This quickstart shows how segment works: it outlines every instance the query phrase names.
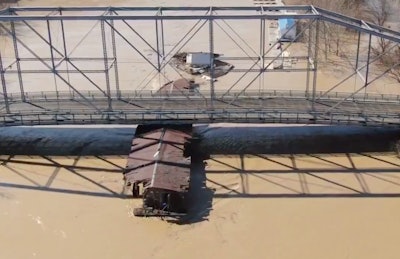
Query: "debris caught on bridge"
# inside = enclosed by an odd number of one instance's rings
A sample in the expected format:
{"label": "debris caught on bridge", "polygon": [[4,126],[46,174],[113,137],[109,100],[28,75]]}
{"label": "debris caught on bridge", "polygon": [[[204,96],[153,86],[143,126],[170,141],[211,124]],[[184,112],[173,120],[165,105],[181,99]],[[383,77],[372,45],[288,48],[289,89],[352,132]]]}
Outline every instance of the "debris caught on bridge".
{"label": "debris caught on bridge", "polygon": [[132,188],[133,197],[139,197],[143,199],[143,206],[134,209],[134,216],[166,216],[177,217],[184,216],[187,211],[186,196],[189,188],[190,174],[190,158],[185,151],[190,143],[192,131],[192,125],[139,125],[136,130],[135,136],[132,142],[131,150],[128,159],[126,168],[124,172],[124,178],[126,185]]}
{"label": "debris caught on bridge", "polygon": [[181,52],[183,53],[178,53],[173,56],[173,60],[176,67],[181,70],[191,75],[200,76],[204,79],[211,80],[210,70],[211,68],[211,61],[213,58],[214,68],[213,77],[215,81],[219,77],[220,77],[226,74],[234,68],[233,65],[218,59],[221,55],[215,53],[211,55],[211,53],[199,52]]}
{"label": "debris caught on bridge", "polygon": [[174,81],[171,81],[163,85],[162,87],[155,93],[163,96],[174,95],[186,95],[192,93],[194,93],[197,88],[199,88],[199,84],[196,84],[194,80],[190,80],[183,78],[181,78]]}

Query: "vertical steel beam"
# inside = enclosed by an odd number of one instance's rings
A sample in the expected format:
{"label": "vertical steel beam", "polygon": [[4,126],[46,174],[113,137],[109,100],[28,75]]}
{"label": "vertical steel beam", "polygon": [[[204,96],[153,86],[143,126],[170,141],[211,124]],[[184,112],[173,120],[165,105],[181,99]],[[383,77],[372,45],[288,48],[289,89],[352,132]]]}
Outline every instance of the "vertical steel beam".
{"label": "vertical steel beam", "polygon": [[[214,110],[215,88],[214,90],[214,37],[213,24],[213,20],[210,16],[209,21],[209,41],[210,61],[210,101],[211,109]],[[212,10],[211,9],[210,14],[212,14]]]}
{"label": "vertical steel beam", "polygon": [[46,22],[47,26],[48,38],[49,46],[51,61],[51,68],[54,79],[55,91],[56,89],[57,105],[59,109],[59,93],[57,83],[56,73],[57,73],[55,65],[53,49],[52,36],[50,24],[50,22],[48,19]]}
{"label": "vertical steel beam", "polygon": [[[66,41],[65,32],[64,22],[61,18],[60,22],[61,26],[62,39],[63,47],[64,57],[67,62],[69,58],[68,59],[67,45]],[[62,16],[62,10],[59,11],[60,16]]]}
{"label": "vertical steel beam", "polygon": [[365,86],[369,85],[368,84],[369,71],[370,63],[371,46],[372,36],[373,35],[369,34],[368,48],[367,61],[366,71],[365,82]]}
{"label": "vertical steel beam", "polygon": [[309,99],[310,95],[309,93],[310,89],[310,79],[311,75],[310,74],[311,68],[311,64],[312,48],[312,27],[310,26],[308,30],[308,46],[307,63],[306,81],[306,98]]}
{"label": "vertical steel beam", "polygon": [[[157,67],[158,83],[160,84],[156,87],[159,87],[160,90],[162,86],[161,79],[161,67],[160,50],[160,40],[159,27],[159,23],[158,19],[155,19],[155,25],[156,41]],[[157,16],[159,15],[160,11],[158,11]],[[161,91],[159,91],[160,95],[161,97]]]}
{"label": "vertical steel beam", "polygon": [[112,111],[112,102],[111,98],[110,81],[109,75],[108,60],[107,46],[105,30],[105,24],[104,26],[105,21],[103,20],[101,20],[101,34],[103,50],[104,67],[105,71],[104,69],[106,84],[107,91],[108,109],[110,111]]}
{"label": "vertical steel beam", "polygon": [[10,110],[8,97],[6,84],[5,75],[4,76],[5,72],[4,70],[2,58],[1,51],[0,52],[0,78],[2,86],[2,92],[3,90],[2,96],[3,94],[5,107],[7,113],[10,113]]}
{"label": "vertical steel beam", "polygon": [[318,64],[318,56],[319,50],[318,52],[319,44],[319,29],[320,21],[318,20],[317,19],[315,37],[315,41],[314,66],[313,83],[312,102],[312,111],[316,112],[315,111],[315,103],[317,86],[317,82]]}
{"label": "vertical steel beam", "polygon": [[[161,40],[162,58],[163,62],[165,58],[165,49],[164,32],[164,22],[162,18],[161,18],[160,22],[161,28]],[[160,13],[161,17],[163,16],[162,7],[160,7]]]}
{"label": "vertical steel beam", "polygon": [[157,63],[157,70],[159,74],[161,70],[160,50],[160,40],[159,27],[159,23],[157,19],[155,21],[155,25],[156,41]]}
{"label": "vertical steel beam", "polygon": [[[163,64],[164,60],[164,54],[160,53],[164,47],[163,39],[163,36],[161,32],[162,28],[160,28],[161,26],[161,20],[157,19],[160,15],[162,15],[161,7],[160,7],[157,13],[156,20],[155,18],[156,40],[157,67],[157,71],[159,86],[158,86],[161,90],[162,85],[162,79],[161,68]],[[161,91],[159,92],[161,96]]]}
{"label": "vertical steel beam", "polygon": [[359,58],[360,45],[361,37],[361,33],[359,30],[358,34],[357,45],[356,61],[355,67],[355,71],[357,71],[358,70]]}
{"label": "vertical steel beam", "polygon": [[[67,77],[68,82],[70,82],[69,64],[69,60],[67,48],[67,44],[66,40],[65,33],[64,21],[62,19],[60,20],[61,28],[62,42],[63,46],[63,50],[64,60],[66,61]],[[74,91],[71,90],[71,88],[69,88],[69,91],[72,99],[74,96]],[[59,11],[60,16],[62,16],[62,10]],[[60,54],[58,51],[57,52]]]}
{"label": "vertical steel beam", "polygon": [[[357,73],[358,72],[359,58],[361,36],[361,32],[359,30],[358,35],[357,44],[356,57],[356,61],[354,71]],[[354,89],[355,92],[357,80],[357,76],[355,76]]]}
{"label": "vertical steel beam", "polygon": [[[164,23],[162,17],[162,8],[161,6],[157,14],[157,17],[155,20],[156,30],[156,42],[157,46],[156,51],[157,51],[158,69],[159,74],[161,71],[161,67],[163,64],[165,60],[165,51],[164,32]],[[156,19],[159,17],[161,17],[160,19]]]}
{"label": "vertical steel beam", "polygon": [[[111,30],[112,49],[113,53],[114,63],[113,62],[115,78],[115,83],[117,94],[117,98],[120,99],[121,97],[120,85],[119,78],[118,60],[117,55],[116,41],[115,32],[114,30]],[[114,28],[114,20],[109,21]]]}
{"label": "vertical steel beam", "polygon": [[[261,19],[260,22],[260,50],[259,55],[261,63],[261,67],[264,68],[265,64],[265,52],[264,54],[265,48],[265,19]],[[259,91],[261,94],[261,90],[264,91],[264,73],[262,73],[262,75],[260,77],[260,82]]]}
{"label": "vertical steel beam", "polygon": [[16,32],[15,28],[15,24],[12,20],[10,23],[13,42],[14,53],[16,60],[17,72],[21,98],[23,102],[26,100],[25,95],[24,86],[23,82],[22,75],[20,60],[18,47],[17,40]]}
{"label": "vertical steel beam", "polygon": [[[368,48],[367,61],[366,72],[364,86],[364,99],[365,101],[367,91],[367,87],[369,84],[368,80],[369,78],[369,74],[370,60],[372,39],[372,34],[369,34]],[[365,107],[364,105],[363,107]]]}

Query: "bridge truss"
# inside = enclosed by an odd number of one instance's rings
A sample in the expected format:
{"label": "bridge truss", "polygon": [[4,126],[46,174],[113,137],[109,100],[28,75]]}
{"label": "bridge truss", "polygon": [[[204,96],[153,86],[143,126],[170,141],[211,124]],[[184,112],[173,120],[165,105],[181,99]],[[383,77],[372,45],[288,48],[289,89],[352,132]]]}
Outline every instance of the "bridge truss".
{"label": "bridge truss", "polygon": [[[384,68],[379,65],[383,57],[400,44],[400,33],[376,25],[311,6],[281,6],[273,7],[48,7],[10,8],[0,11],[1,46],[0,51],[0,75],[2,90],[0,94],[0,124],[7,125],[113,123],[233,122],[330,123],[350,123],[374,125],[398,125],[400,121],[399,93],[392,89],[385,92],[388,85],[387,74],[400,65],[396,63]],[[199,52],[221,54],[209,56],[211,66],[204,76],[190,74],[182,68],[176,55],[188,52]],[[272,32],[282,19],[292,19],[296,21],[283,35],[273,39]],[[171,83],[181,78],[195,81],[193,89],[175,89]],[[226,75],[220,76],[217,65],[222,62],[233,66]],[[388,44],[387,52],[377,53],[375,48],[380,41]],[[334,33],[337,43],[335,56],[329,51]],[[285,34],[296,29],[294,37],[288,39]]]}

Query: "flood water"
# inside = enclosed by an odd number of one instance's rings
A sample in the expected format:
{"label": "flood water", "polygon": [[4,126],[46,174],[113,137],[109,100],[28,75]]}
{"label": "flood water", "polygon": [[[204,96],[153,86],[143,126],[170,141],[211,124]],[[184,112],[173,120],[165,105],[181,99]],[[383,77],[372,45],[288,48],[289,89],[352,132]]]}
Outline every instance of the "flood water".
{"label": "flood water", "polygon": [[[127,198],[121,171],[126,167],[126,160],[135,131],[135,126],[118,126],[20,127],[0,128],[0,258],[202,258],[329,258],[397,259],[400,236],[400,161],[396,152],[400,130],[392,128],[377,128],[311,125],[286,125],[215,124],[195,126],[195,135],[199,140],[194,147],[190,191],[190,216],[179,225],[157,218],[137,218],[132,215],[132,208],[142,205],[142,200]],[[191,5],[254,5],[250,0],[193,2],[181,0],[162,1],[126,0],[92,1],[24,0],[19,5],[59,6],[64,5],[174,6]],[[54,90],[53,75],[44,80],[30,75],[32,80],[26,80],[26,86],[29,91]],[[140,69],[131,70],[138,64],[126,63],[127,69],[123,75],[124,87],[130,90],[137,75],[146,75],[141,62]],[[340,80],[329,71],[321,71],[318,77],[319,90],[328,89]],[[385,83],[370,86],[371,92],[399,94],[398,85]],[[303,89],[299,78],[282,76],[282,85],[289,85],[296,89]],[[71,33],[85,34],[90,28],[79,28],[72,21],[69,27]],[[18,81],[15,75],[7,78],[11,91],[18,92]],[[0,50],[13,51],[10,39],[1,38]],[[360,81],[350,80],[341,90],[352,91]],[[171,43],[182,30],[177,26],[170,35]],[[220,78],[220,86],[232,84],[232,79]],[[258,44],[258,26],[257,30],[251,43]],[[220,50],[229,40],[221,41]],[[240,32],[248,32],[249,27],[243,27]],[[340,71],[341,78],[350,71]],[[80,85],[80,78],[70,78]],[[98,44],[93,37],[89,45]],[[81,49],[79,54],[86,54],[87,49]],[[46,28],[44,23],[34,28]],[[57,26],[53,36],[59,36]],[[142,28],[144,33],[154,34],[150,31]],[[78,41],[71,36],[70,42]],[[58,82],[59,87],[67,88]]]}
{"label": "flood water", "polygon": [[132,215],[132,209],[141,205],[142,200],[126,197],[121,172],[125,166],[135,126],[119,127],[102,126],[93,128],[72,126],[67,128],[45,127],[0,128],[1,149],[0,184],[0,258],[131,258],[139,256],[146,258],[242,258],[246,257],[257,258],[379,258],[396,258],[397,243],[399,232],[400,163],[394,149],[399,131],[394,129],[351,127],[269,125],[215,124],[194,126],[200,141],[195,149],[202,159],[193,159],[191,174],[190,203],[189,214],[180,225],[156,218],[137,218]]}

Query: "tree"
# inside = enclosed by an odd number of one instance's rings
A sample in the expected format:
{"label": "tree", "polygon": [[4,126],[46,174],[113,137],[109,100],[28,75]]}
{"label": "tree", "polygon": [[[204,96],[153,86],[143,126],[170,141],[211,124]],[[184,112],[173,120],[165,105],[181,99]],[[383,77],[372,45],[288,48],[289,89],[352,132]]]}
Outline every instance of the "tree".
{"label": "tree", "polygon": [[[348,37],[351,33],[342,26],[331,23],[325,23],[324,21],[323,26],[320,26],[320,34],[321,40],[325,43],[323,51],[326,58],[329,52],[333,52],[337,56],[341,56],[341,51],[342,45],[348,41]],[[306,3],[325,9],[346,15],[358,18],[362,17],[364,13],[363,11],[364,7],[364,0],[339,0],[335,1],[329,0],[306,0]]]}
{"label": "tree", "polygon": [[0,9],[3,8],[4,8],[8,5],[10,4],[14,4],[18,2],[20,0],[0,0]]}
{"label": "tree", "polygon": [[371,1],[366,1],[367,11],[369,18],[372,22],[380,26],[384,26],[386,23],[391,12],[392,5],[392,1],[388,0],[369,0]]}
{"label": "tree", "polygon": [[[383,67],[389,70],[390,75],[394,78],[400,83],[400,46],[391,41],[382,38],[378,38],[376,42],[374,42],[372,47],[372,51],[375,56],[380,56],[379,60]],[[369,21],[383,27],[387,26],[388,19],[392,15],[395,4],[393,0],[372,0],[367,2],[367,12]]]}

